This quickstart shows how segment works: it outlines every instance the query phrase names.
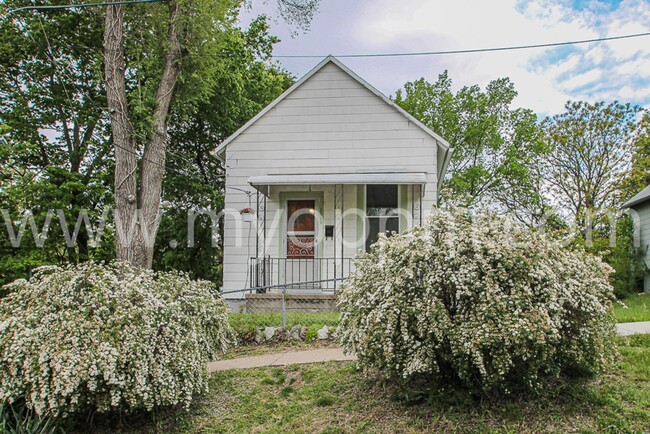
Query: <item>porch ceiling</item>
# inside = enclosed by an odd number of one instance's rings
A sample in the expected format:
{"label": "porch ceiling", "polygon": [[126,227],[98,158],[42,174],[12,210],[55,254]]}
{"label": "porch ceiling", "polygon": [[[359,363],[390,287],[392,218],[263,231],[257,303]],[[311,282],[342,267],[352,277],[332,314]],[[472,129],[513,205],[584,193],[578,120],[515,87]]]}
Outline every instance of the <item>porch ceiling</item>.
{"label": "porch ceiling", "polygon": [[402,185],[413,184],[424,185],[426,182],[426,173],[400,172],[394,172],[392,173],[353,173],[319,174],[279,175],[273,175],[253,176],[248,179],[248,183],[262,193],[267,194],[268,190],[268,186],[295,185],[324,185],[357,184],[395,184]]}

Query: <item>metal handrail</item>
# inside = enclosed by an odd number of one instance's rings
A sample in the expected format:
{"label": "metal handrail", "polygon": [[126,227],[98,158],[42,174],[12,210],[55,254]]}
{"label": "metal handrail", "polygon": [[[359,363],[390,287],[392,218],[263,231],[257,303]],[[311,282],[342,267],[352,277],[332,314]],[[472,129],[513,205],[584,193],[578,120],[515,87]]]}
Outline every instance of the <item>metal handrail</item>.
{"label": "metal handrail", "polygon": [[257,287],[225,291],[221,291],[221,294],[230,294],[234,293],[259,291],[272,289],[279,288],[284,288],[302,285],[310,284],[314,284],[326,282],[341,281],[345,281],[349,278],[345,278],[327,279],[311,281],[303,282],[290,283],[271,285],[261,286]]}
{"label": "metal handrail", "polygon": [[[248,290],[256,290],[263,293],[270,288],[275,288],[305,286],[326,291],[336,290],[337,282],[348,277],[347,276],[354,268],[354,258],[294,258],[288,257],[274,258],[268,257],[262,258],[252,256],[249,260],[249,271],[250,281],[246,283],[249,287]],[[323,287],[316,287],[321,284],[332,283]]]}

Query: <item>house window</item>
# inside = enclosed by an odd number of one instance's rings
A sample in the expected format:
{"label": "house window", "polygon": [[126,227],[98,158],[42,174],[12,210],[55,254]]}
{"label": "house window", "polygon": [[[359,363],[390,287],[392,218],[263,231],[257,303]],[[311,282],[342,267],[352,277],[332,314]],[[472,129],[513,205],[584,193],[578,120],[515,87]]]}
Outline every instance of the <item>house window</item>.
{"label": "house window", "polygon": [[367,217],[365,249],[369,250],[370,246],[377,241],[380,233],[399,232],[398,199],[398,185],[366,185],[366,213]]}

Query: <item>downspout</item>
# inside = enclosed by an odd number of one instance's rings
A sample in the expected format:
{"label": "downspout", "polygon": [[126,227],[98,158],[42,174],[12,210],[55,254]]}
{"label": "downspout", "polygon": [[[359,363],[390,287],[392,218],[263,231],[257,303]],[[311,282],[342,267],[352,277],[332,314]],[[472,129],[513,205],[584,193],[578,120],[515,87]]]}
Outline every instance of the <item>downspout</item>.
{"label": "downspout", "polygon": [[447,170],[450,161],[451,155],[454,149],[455,148],[448,147],[445,151],[442,168],[441,169],[438,175],[438,190],[443,180]]}
{"label": "downspout", "polygon": [[446,174],[451,157],[454,148],[450,147],[447,147],[443,158],[443,164],[438,174],[436,193],[436,206],[439,201],[439,197],[441,186],[442,188],[442,183]]}

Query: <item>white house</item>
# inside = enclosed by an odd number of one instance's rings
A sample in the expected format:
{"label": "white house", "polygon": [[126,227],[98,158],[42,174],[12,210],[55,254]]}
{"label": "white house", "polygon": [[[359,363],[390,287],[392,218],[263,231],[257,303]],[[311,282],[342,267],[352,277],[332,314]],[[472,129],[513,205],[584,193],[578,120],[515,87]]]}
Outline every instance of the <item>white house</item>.
{"label": "white house", "polygon": [[290,291],[334,291],[350,270],[353,258],[376,240],[380,231],[400,231],[423,222],[432,206],[437,203],[439,184],[444,177],[452,150],[445,140],[399,107],[336,59],[330,55],[218,147],[213,153],[223,162],[226,170],[223,291],[227,298],[241,298],[243,293],[234,291],[249,288],[261,288],[257,292],[275,292],[280,284]]}
{"label": "white house", "polygon": [[632,210],[632,215],[638,236],[639,246],[643,254],[643,258],[646,265],[646,272],[644,276],[644,281],[643,286],[644,292],[650,292],[650,203],[650,184],[648,186],[624,204],[622,208],[628,208]]}

